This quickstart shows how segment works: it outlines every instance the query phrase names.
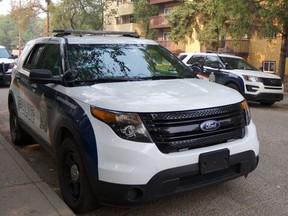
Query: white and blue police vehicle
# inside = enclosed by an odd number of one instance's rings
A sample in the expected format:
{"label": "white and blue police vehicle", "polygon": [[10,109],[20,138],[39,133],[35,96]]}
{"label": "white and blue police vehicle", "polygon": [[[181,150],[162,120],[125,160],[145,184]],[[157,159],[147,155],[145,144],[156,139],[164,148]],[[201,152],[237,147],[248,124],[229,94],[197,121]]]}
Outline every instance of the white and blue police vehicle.
{"label": "white and blue police vehicle", "polygon": [[13,55],[12,57],[4,46],[0,45],[0,82],[4,83],[6,82],[10,82],[11,78],[11,72],[15,62],[15,59]]}
{"label": "white and blue police vehicle", "polygon": [[178,57],[185,65],[196,69],[195,72],[199,78],[207,80],[211,79],[217,83],[227,86],[236,90],[242,94],[246,99],[248,101],[260,102],[262,105],[269,106],[273,105],[275,102],[283,100],[284,94],[284,86],[279,76],[262,72],[257,69],[242,58],[234,55],[218,53],[201,53],[188,52],[184,53],[180,53]]}
{"label": "white and blue police vehicle", "polygon": [[230,88],[198,79],[179,59],[153,40],[139,39],[135,33],[95,31],[57,30],[54,36],[36,39],[28,42],[12,73],[12,79],[9,93],[10,127],[12,141],[17,145],[21,145],[31,136],[57,158],[59,181],[63,199],[74,212],[84,212],[95,208],[100,204],[125,205],[135,205],[165,196],[187,191],[212,184],[233,179],[242,176],[246,176],[256,168],[259,160],[259,144],[255,126],[250,116],[248,105],[242,95]]}

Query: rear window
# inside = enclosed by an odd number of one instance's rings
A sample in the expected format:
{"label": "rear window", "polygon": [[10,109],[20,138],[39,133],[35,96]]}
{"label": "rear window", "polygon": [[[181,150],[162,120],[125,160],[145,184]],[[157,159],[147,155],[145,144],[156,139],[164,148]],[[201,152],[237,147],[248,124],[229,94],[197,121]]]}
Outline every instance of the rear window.
{"label": "rear window", "polygon": [[187,55],[181,55],[178,57],[181,61],[187,57]]}

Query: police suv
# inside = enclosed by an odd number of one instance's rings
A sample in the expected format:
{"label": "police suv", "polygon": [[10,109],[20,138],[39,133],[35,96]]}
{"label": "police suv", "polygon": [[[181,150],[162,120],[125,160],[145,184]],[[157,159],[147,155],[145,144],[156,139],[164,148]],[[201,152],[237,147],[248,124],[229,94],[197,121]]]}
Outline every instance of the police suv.
{"label": "police suv", "polygon": [[211,53],[196,53],[189,52],[185,53],[182,53],[178,56],[187,66],[192,67],[201,68],[201,70],[197,70],[197,76],[202,79],[211,79],[217,83],[230,87],[238,91],[245,97],[247,101],[252,101],[259,102],[263,105],[272,106],[275,102],[283,100],[284,94],[284,86],[279,76],[272,74],[261,72],[242,58],[237,56],[227,54]]}
{"label": "police suv", "polygon": [[11,72],[14,65],[15,60],[14,60],[13,56],[10,56],[10,55],[5,47],[0,45],[0,82],[10,82],[11,78]]}
{"label": "police suv", "polygon": [[93,209],[100,204],[131,205],[139,204],[157,198],[178,193],[247,175],[257,167],[259,156],[259,144],[254,123],[251,119],[249,109],[243,96],[230,88],[198,79],[181,61],[164,48],[152,40],[139,39],[135,33],[122,32],[56,30],[53,37],[39,38],[28,42],[13,71],[9,95],[10,127],[12,140],[17,145],[23,144],[30,135],[57,158],[59,174],[59,180],[63,198],[70,208],[76,212],[83,212]]}

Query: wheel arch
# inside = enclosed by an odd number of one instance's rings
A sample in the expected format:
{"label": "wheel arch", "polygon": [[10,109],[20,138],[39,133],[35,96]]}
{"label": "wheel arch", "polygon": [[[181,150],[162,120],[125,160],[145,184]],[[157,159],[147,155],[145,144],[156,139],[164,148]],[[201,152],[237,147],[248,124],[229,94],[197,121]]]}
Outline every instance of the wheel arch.
{"label": "wheel arch", "polygon": [[239,91],[242,95],[244,93],[244,89],[242,88],[245,88],[241,86],[234,80],[228,80],[223,84],[226,86],[228,86],[230,84],[236,85],[236,86],[239,90]]}
{"label": "wheel arch", "polygon": [[71,137],[75,142],[75,143],[85,167],[87,174],[89,178],[90,184],[93,189],[93,182],[98,181],[98,160],[96,144],[96,139],[87,139],[82,129],[72,121],[68,119],[62,119],[58,121],[55,127],[52,145],[58,163],[59,152],[59,148],[61,148],[62,141],[67,137]]}

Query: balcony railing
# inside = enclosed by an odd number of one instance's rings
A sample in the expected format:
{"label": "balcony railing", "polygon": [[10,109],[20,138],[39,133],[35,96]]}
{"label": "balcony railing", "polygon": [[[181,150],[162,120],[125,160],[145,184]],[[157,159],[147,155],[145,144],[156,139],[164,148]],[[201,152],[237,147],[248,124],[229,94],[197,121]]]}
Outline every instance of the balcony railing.
{"label": "balcony railing", "polygon": [[170,26],[167,20],[162,16],[153,16],[151,17],[150,18],[149,26],[151,29],[160,28],[169,28]]}
{"label": "balcony railing", "polygon": [[150,4],[152,5],[154,4],[167,3],[176,2],[179,0],[150,0]]}
{"label": "balcony railing", "polygon": [[176,55],[180,54],[179,53],[184,51],[185,49],[185,45],[183,43],[179,43],[177,44],[171,41],[156,41],[163,46],[171,52]]}
{"label": "balcony railing", "polygon": [[218,49],[219,52],[227,52],[239,54],[248,54],[249,52],[249,43],[250,41],[246,39],[247,40],[229,40],[221,41],[222,46],[223,47]]}

